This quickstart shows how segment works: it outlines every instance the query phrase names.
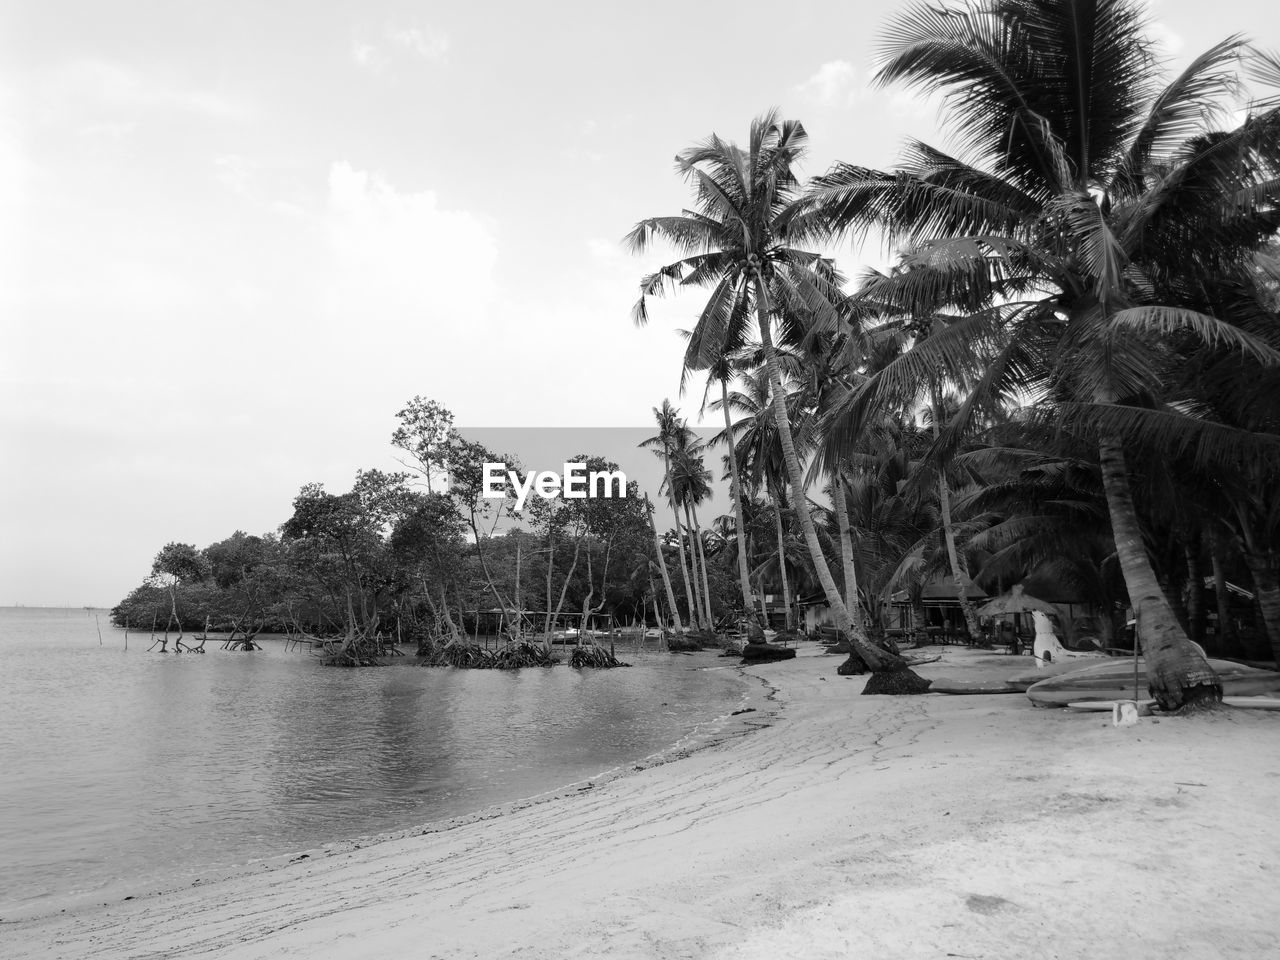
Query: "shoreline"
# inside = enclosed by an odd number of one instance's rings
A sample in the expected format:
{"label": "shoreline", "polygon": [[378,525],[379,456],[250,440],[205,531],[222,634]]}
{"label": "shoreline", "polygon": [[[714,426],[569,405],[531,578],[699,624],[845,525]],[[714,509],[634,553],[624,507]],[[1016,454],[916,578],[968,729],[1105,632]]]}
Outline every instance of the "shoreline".
{"label": "shoreline", "polygon": [[[837,658],[804,649],[796,660],[741,668],[777,706],[769,717],[742,713],[737,734],[576,789],[432,831],[381,836],[376,842],[136,900],[0,925],[6,957],[424,957],[703,957],[845,956],[864,948],[885,956],[1056,957],[1096,950],[1151,957],[1176,950],[1180,957],[1260,956],[1275,946],[1273,888],[1280,876],[1280,842],[1270,825],[1280,785],[1280,721],[1248,710],[1191,720],[1164,718],[1118,729],[1098,716],[1036,709],[1022,696],[860,697],[863,679],[836,677]],[[990,660],[959,650],[917,670],[928,677],[963,674]]]}
{"label": "shoreline", "polygon": [[113,904],[165,896],[181,890],[193,890],[246,877],[260,876],[304,860],[318,860],[387,842],[442,833],[469,824],[487,821],[536,805],[562,799],[630,774],[673,762],[748,733],[776,712],[775,689],[765,679],[747,674],[737,659],[727,658],[721,663],[709,662],[697,670],[727,670],[737,672],[742,691],[732,711],[702,720],[674,741],[649,754],[614,765],[589,776],[556,785],[537,793],[487,804],[478,808],[370,833],[340,836],[315,844],[228,864],[197,865],[170,873],[156,873],[114,880],[94,889],[51,894],[39,900],[7,903],[0,918],[0,941],[6,926],[55,918],[62,915],[107,908]]}

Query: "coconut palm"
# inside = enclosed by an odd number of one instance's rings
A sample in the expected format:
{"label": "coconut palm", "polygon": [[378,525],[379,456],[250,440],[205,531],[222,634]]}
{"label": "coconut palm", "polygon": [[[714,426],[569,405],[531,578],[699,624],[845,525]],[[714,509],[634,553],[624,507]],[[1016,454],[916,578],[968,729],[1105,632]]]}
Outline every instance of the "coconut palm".
{"label": "coconut palm", "polygon": [[[725,443],[730,450],[726,457],[730,470],[731,497],[736,529],[737,549],[737,564],[743,608],[748,616],[756,616],[761,629],[768,627],[763,598],[757,612],[754,595],[751,588],[743,502],[744,496],[738,461],[733,450],[733,426],[728,386],[735,373],[732,360],[728,355],[722,355],[710,366],[707,388],[709,394],[712,381],[718,381],[721,395],[718,404],[723,414],[725,425],[724,431],[716,435],[712,443]],[[709,406],[704,395],[704,411]]]}
{"label": "coconut palm", "polygon": [[[668,604],[674,624],[677,633],[683,633],[683,625],[681,621],[664,554],[663,544],[654,521],[654,511],[652,505],[646,495],[644,504],[654,541],[654,548]],[[655,594],[655,612],[656,624],[661,630],[663,621],[656,615],[657,605]]]}
{"label": "coconut palm", "polygon": [[684,533],[671,481],[671,455],[678,445],[681,432],[687,429],[679,415],[679,410],[671,405],[669,400],[664,399],[661,406],[652,410],[658,426],[658,434],[641,442],[640,446],[650,449],[662,457],[664,466],[664,481],[667,489],[669,502],[675,518],[678,553],[690,620],[700,629],[704,629],[700,605],[695,602],[694,590],[684,552]]}
{"label": "coconut palm", "polygon": [[[758,334],[769,376],[776,423],[794,504],[804,504],[805,479],[790,423],[775,336],[775,325],[784,342],[795,342],[801,320],[818,325],[836,323],[836,306],[843,296],[822,256],[797,246],[811,236],[811,222],[791,214],[801,190],[793,168],[804,154],[807,137],[800,123],[782,120],[772,111],[753,121],[745,149],[714,136],[678,155],[676,168],[695,190],[695,209],[679,215],[646,219],[637,224],[625,240],[634,252],[644,252],[658,239],[671,245],[683,256],[642,279],[633,317],[639,325],[648,321],[647,299],[677,287],[699,286],[712,288],[686,349],[686,368],[701,369],[742,346],[751,332]],[[831,609],[863,660],[877,674],[908,672],[904,660],[872,645],[856,626],[824,561],[814,524],[806,509],[796,510],[815,569]],[[901,678],[904,690],[913,678],[921,691],[928,686],[912,675]],[[880,691],[884,676],[867,684],[870,692]]]}
{"label": "coconut palm", "polygon": [[1165,450],[1194,448],[1201,464],[1224,459],[1236,464],[1275,457],[1275,443],[1156,403],[1174,355],[1171,345],[1188,337],[1274,364],[1280,357],[1265,337],[1223,313],[1190,308],[1180,294],[1211,277],[1238,274],[1254,248],[1277,228],[1280,113],[1273,103],[1254,110],[1235,130],[1206,133],[1202,125],[1235,89],[1237,63],[1250,52],[1236,37],[1210,48],[1162,89],[1137,0],[987,0],[964,6],[917,4],[894,21],[887,33],[879,81],[906,81],[928,92],[943,92],[968,162],[920,142],[910,146],[904,164],[892,173],[841,164],[815,181],[811,199],[838,232],[881,230],[888,241],[908,248],[901,267],[865,287],[864,298],[923,320],[922,336],[904,356],[851,395],[828,431],[833,448],[849,443],[878,404],[906,402],[938,372],[968,395],[934,446],[937,457],[954,448],[975,414],[1002,402],[1051,399],[1064,417],[1061,425],[1095,437],[1112,529],[1131,602],[1140,615],[1153,695],[1166,709],[1221,695],[1216,676],[1188,640],[1163,595],[1145,546],[1130,483],[1128,452],[1137,438]]}
{"label": "coconut palm", "polygon": [[687,427],[676,435],[676,445],[671,454],[670,481],[673,498],[684,508],[691,541],[690,548],[694,579],[695,595],[708,625],[713,624],[703,536],[697,514],[697,505],[711,496],[711,475],[701,456],[702,445]]}
{"label": "coconut palm", "polygon": [[[787,485],[786,467],[773,418],[770,382],[766,371],[748,366],[739,373],[741,389],[730,392],[719,401],[713,401],[711,407],[726,405],[745,416],[737,420],[727,431],[712,438],[712,443],[725,442],[731,443],[732,457],[739,463],[749,489],[756,494],[763,492],[770,503],[776,542],[776,570],[784,600],[786,629],[791,629],[792,605],[791,579],[788,572],[788,553],[783,514],[786,509],[784,489]],[[760,567],[771,567],[767,558]],[[790,388],[784,380],[784,389]]]}

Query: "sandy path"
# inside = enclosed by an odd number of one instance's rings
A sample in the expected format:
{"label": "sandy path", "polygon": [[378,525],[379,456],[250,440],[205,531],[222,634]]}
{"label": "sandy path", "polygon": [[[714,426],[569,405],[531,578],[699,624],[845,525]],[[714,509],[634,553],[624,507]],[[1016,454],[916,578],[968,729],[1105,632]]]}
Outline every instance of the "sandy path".
{"label": "sandy path", "polygon": [[[1088,954],[1191,958],[1280,956],[1280,833],[1274,826],[1280,791],[1280,715],[1241,712],[1213,719],[1144,721],[1138,728],[1112,728],[1108,717],[1035,709],[1021,696],[881,698],[855,696],[863,682],[834,676],[835,659],[813,655],[752,670],[779,687],[780,716],[771,726],[729,743],[561,798],[428,835],[389,841],[245,877],[52,917],[0,925],[0,955],[10,958],[561,957],[1078,957]],[[962,677],[964,668],[940,663],[920,672]]]}

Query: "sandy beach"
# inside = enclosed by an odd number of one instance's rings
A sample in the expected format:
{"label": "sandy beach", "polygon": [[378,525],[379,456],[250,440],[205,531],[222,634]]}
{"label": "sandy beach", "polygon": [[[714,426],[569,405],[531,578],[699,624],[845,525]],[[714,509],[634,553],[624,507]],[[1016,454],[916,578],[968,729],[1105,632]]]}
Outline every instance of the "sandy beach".
{"label": "sandy beach", "polygon": [[[337,844],[306,857],[180,890],[0,924],[0,954],[8,958],[565,958],[833,958],[860,957],[1073,958],[1089,955],[1200,958],[1280,956],[1280,833],[1274,827],[1280,792],[1280,714],[1238,710],[1198,719],[1155,718],[1127,728],[1112,727],[1109,715],[1035,709],[1023,696],[860,697],[863,679],[836,677],[838,659],[807,648],[797,660],[748,669],[759,694],[738,728],[704,750],[527,803],[377,842]],[[961,677],[1008,669],[993,656],[950,647],[922,675]]]}

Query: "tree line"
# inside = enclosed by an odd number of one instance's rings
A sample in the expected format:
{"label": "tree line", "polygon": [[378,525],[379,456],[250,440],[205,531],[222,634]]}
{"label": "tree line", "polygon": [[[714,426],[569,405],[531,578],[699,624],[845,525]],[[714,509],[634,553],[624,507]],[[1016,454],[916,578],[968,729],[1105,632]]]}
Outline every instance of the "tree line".
{"label": "tree line", "polygon": [[[1008,583],[1054,566],[1133,609],[1155,699],[1166,709],[1218,699],[1222,687],[1191,639],[1204,633],[1206,578],[1214,584],[1222,627],[1229,627],[1227,574],[1250,585],[1256,630],[1280,655],[1280,507],[1280,333],[1276,236],[1280,218],[1280,59],[1236,36],[1217,43],[1172,77],[1152,47],[1143,6],[1130,0],[983,0],[970,4],[916,3],[892,20],[884,34],[877,81],[942,95],[954,151],[913,140],[890,171],[842,161],[805,183],[796,171],[808,144],[803,125],[770,111],[753,122],[744,145],[714,135],[678,154],[675,166],[693,194],[688,210],[639,221],[625,240],[639,254],[660,245],[679,257],[643,278],[633,320],[645,324],[651,298],[697,287],[707,291],[687,341],[683,377],[705,374],[728,408],[768,410],[731,432],[768,432],[768,448],[741,450],[741,464],[778,512],[789,505],[803,556],[858,659],[873,671],[867,691],[925,689],[898,654],[869,631],[879,606],[866,598],[885,582],[908,587],[924,564],[923,550],[867,556],[877,538],[910,540],[915,522],[937,540],[954,582],[963,582],[967,554],[988,553],[982,572]],[[880,237],[895,259],[890,270],[864,270],[852,291],[824,245]],[[836,521],[824,530],[807,503],[807,490],[825,485]],[[746,537],[747,498],[734,483],[740,537]],[[838,537],[839,563],[828,563],[824,535]],[[752,608],[750,577],[742,577],[742,599]]]}

